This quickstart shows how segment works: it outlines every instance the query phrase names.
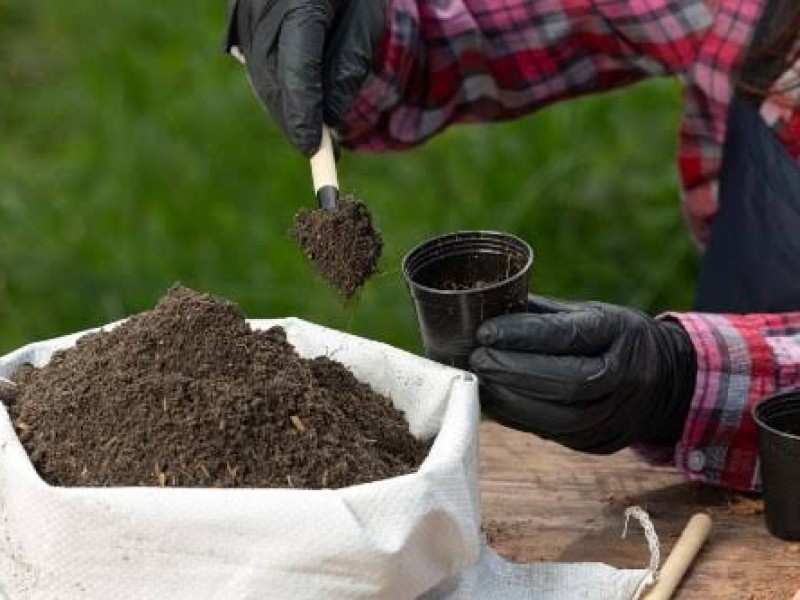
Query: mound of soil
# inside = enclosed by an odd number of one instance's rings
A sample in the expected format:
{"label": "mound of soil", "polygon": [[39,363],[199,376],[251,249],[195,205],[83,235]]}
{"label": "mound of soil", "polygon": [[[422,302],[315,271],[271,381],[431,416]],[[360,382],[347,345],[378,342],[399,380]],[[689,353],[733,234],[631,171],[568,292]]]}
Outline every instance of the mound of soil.
{"label": "mound of soil", "polygon": [[114,329],[84,336],[75,347],[56,353],[44,368],[24,367],[13,376],[19,386],[10,410],[15,427],[39,474],[51,484],[73,486],[139,486],[336,488],[413,472],[426,456],[427,446],[410,435],[406,421],[387,399],[359,381],[342,365],[326,358],[307,360],[298,356],[282,328],[254,332],[235,303],[174,286],[153,310],[133,317]]}
{"label": "mound of soil", "polygon": [[383,244],[381,234],[373,225],[371,216],[364,204],[355,200],[352,196],[341,197],[336,210],[301,210],[296,215],[290,235],[300,247],[307,258],[315,267],[327,282],[334,286],[348,300],[376,270],[382,252]]}

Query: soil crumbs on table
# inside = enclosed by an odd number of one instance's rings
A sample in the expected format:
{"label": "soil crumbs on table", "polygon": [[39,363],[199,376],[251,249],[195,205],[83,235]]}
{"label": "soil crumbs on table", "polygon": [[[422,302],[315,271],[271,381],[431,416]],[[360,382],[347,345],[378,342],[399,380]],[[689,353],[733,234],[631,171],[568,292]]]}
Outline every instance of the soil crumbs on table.
{"label": "soil crumbs on table", "polygon": [[290,236],[300,247],[307,258],[321,274],[326,281],[332,285],[346,298],[351,298],[355,293],[376,270],[382,252],[383,244],[380,232],[374,227],[371,216],[364,204],[349,196],[340,198],[338,207],[332,210],[301,210],[296,214]]}
{"label": "soil crumbs on table", "polygon": [[515,521],[503,521],[492,519],[482,523],[481,528],[487,542],[491,546],[500,545],[511,540],[521,537],[525,528],[526,523]]}
{"label": "soil crumbs on table", "polygon": [[734,494],[732,498],[728,500],[728,510],[729,514],[739,516],[757,516],[764,513],[764,503],[763,499]]}
{"label": "soil crumbs on table", "polygon": [[302,359],[287,340],[284,329],[252,330],[236,304],[175,285],[153,310],[134,316],[112,330],[84,335],[73,348],[58,351],[44,368],[22,367],[13,376],[19,387],[14,402],[7,402],[17,433],[40,475],[50,484],[72,486],[141,486],[337,488],[408,473],[418,469],[429,447],[412,436],[401,413],[339,363],[326,358]]}

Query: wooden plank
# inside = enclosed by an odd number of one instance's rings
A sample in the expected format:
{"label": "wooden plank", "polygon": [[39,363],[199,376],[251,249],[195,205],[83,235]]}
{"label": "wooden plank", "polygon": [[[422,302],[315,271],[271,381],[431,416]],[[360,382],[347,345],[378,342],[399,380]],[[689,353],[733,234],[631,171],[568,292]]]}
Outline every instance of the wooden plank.
{"label": "wooden plank", "polygon": [[493,547],[505,556],[517,561],[602,562],[619,567],[644,567],[649,558],[642,530],[633,524],[626,540],[621,539],[624,508],[635,504],[647,509],[662,541],[662,553],[665,558],[691,515],[699,511],[707,511],[715,522],[712,537],[701,552],[679,590],[675,599],[775,600],[790,599],[800,588],[800,543],[786,543],[767,534],[758,500],[715,488],[687,483],[672,466],[648,466],[627,449],[612,456],[597,457],[574,452],[530,435],[506,429],[488,421],[481,425],[481,480],[483,524]]}

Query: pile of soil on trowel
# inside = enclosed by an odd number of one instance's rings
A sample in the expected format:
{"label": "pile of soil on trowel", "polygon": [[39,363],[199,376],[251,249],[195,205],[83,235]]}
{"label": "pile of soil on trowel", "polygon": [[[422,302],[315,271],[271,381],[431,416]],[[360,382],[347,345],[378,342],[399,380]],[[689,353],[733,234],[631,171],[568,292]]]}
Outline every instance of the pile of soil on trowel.
{"label": "pile of soil on trowel", "polygon": [[290,235],[300,247],[307,258],[321,274],[325,280],[336,288],[348,300],[376,270],[382,252],[383,244],[380,232],[376,230],[366,206],[350,196],[340,198],[338,207],[332,210],[315,209],[311,210],[303,209],[296,214]]}
{"label": "pile of soil on trowel", "polygon": [[410,435],[407,423],[392,403],[355,378],[344,366],[325,357],[309,360],[299,357],[282,328],[253,331],[235,303],[174,286],[153,310],[133,317],[114,329],[81,337],[76,346],[56,353],[44,368],[23,367],[14,376],[19,386],[12,413],[16,430],[40,475],[51,484],[73,486],[143,486],[336,488],[414,472],[427,454],[427,446]]}

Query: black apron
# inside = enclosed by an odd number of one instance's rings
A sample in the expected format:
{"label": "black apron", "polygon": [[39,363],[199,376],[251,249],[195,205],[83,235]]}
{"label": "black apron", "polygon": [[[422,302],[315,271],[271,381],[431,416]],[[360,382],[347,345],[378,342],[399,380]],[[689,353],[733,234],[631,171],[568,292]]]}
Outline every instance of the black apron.
{"label": "black apron", "polygon": [[730,108],[720,183],[719,209],[714,219],[709,243],[700,263],[700,274],[695,300],[695,309],[704,312],[750,313],[800,311],[800,166],[787,152],[772,130],[768,126],[753,103],[737,95]]}

